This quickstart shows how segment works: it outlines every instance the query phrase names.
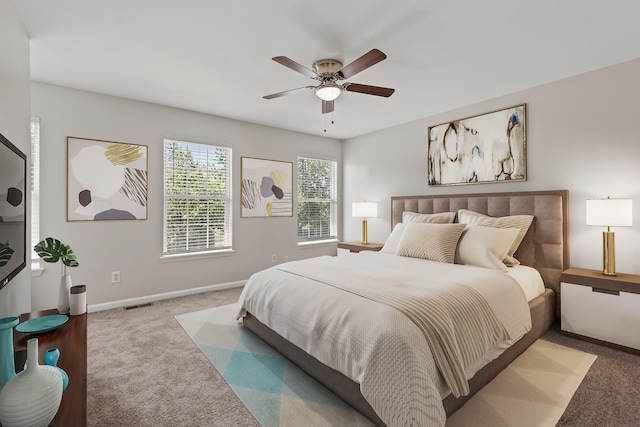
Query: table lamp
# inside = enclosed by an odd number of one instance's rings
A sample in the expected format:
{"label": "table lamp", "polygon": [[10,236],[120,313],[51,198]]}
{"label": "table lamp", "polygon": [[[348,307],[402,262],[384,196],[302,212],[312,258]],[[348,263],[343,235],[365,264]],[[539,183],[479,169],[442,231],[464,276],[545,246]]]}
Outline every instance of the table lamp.
{"label": "table lamp", "polygon": [[615,265],[615,233],[611,231],[610,227],[627,226],[632,226],[632,199],[614,199],[609,198],[605,199],[586,200],[586,224],[593,226],[604,226],[608,228],[603,233],[603,275],[616,276]]}
{"label": "table lamp", "polygon": [[352,205],[352,217],[359,217],[363,218],[362,223],[362,237],[361,244],[368,244],[368,227],[367,218],[376,217],[377,215],[377,203],[371,202],[353,202]]}

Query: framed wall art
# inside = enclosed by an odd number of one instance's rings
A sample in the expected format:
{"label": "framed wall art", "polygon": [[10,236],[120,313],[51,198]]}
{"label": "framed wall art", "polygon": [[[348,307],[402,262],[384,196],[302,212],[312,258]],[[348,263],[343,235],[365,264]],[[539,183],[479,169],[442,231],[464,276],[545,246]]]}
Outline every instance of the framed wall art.
{"label": "framed wall art", "polygon": [[241,157],[241,217],[293,217],[293,163],[289,162],[246,157]]}
{"label": "framed wall art", "polygon": [[526,181],[526,105],[522,104],[474,116],[428,127],[428,186],[459,185],[481,183]]}
{"label": "framed wall art", "polygon": [[67,221],[139,220],[146,220],[148,213],[148,149],[146,145],[73,137],[67,137]]}

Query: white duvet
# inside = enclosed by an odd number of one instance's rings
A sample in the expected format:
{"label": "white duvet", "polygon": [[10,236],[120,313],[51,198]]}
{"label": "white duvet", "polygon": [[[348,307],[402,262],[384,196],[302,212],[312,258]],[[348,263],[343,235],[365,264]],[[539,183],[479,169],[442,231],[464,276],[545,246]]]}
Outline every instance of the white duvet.
{"label": "white duvet", "polygon": [[[498,344],[468,367],[465,372],[468,379],[531,328],[528,305],[523,291],[512,277],[498,270],[441,263],[380,253],[365,252],[356,256],[315,258],[286,264],[256,273],[248,281],[239,299],[239,318],[248,312],[276,332],[326,365],[342,373],[359,384],[363,395],[379,416],[389,426],[443,426],[446,419],[441,400],[451,392],[439,372],[424,335],[414,323],[396,309],[329,285],[322,281],[342,280],[380,288],[397,287],[421,294],[430,284],[461,283],[472,287],[484,297],[511,337]],[[307,265],[310,277],[291,273]],[[354,274],[330,274],[351,269]],[[329,274],[319,276],[322,269]]]}

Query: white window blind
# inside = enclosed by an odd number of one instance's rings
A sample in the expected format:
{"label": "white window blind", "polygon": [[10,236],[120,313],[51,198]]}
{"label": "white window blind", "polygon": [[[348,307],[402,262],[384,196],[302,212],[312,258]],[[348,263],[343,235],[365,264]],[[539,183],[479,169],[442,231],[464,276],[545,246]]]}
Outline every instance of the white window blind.
{"label": "white window blind", "polygon": [[40,121],[39,117],[31,117],[31,132],[30,167],[31,207],[31,257],[32,263],[39,263],[40,259],[33,247],[40,241],[39,220],[40,215],[39,208],[40,178]]}
{"label": "white window blind", "polygon": [[197,252],[210,252],[232,248],[232,215],[231,148],[206,144],[164,139],[164,255],[170,255]]}
{"label": "white window blind", "polygon": [[337,235],[337,162],[326,160],[298,157],[297,166],[298,206],[298,242],[305,242],[321,240],[336,239]]}

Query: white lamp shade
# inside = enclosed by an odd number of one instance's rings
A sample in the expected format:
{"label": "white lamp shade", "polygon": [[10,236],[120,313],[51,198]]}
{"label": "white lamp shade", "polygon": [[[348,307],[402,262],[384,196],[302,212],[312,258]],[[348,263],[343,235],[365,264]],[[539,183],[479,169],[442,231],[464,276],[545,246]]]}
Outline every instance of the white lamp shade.
{"label": "white lamp shade", "polygon": [[377,217],[377,203],[371,202],[354,202],[352,205],[352,216],[357,217],[368,218]]}
{"label": "white lamp shade", "polygon": [[596,200],[586,200],[586,224],[594,226],[632,226],[632,199],[596,199]]}
{"label": "white lamp shade", "polygon": [[316,95],[321,99],[325,101],[332,101],[336,99],[341,93],[341,88],[336,85],[323,85],[316,89]]}

